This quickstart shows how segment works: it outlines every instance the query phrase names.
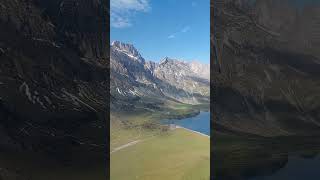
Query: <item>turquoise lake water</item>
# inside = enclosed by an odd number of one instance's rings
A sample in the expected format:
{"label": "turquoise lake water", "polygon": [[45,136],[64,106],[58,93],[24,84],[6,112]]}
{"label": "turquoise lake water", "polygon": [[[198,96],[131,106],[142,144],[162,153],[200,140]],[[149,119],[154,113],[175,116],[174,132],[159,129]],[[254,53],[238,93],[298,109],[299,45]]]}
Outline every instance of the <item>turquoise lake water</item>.
{"label": "turquoise lake water", "polygon": [[167,124],[175,124],[188,129],[202,133],[210,136],[210,112],[200,112],[197,116],[189,118],[187,118],[179,120],[174,119],[172,120],[164,120],[163,122]]}

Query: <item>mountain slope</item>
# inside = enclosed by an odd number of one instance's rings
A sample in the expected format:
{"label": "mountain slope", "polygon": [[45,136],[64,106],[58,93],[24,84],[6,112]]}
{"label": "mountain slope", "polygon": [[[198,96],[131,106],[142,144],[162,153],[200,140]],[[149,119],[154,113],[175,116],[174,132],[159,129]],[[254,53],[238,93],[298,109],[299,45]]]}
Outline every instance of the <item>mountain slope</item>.
{"label": "mountain slope", "polygon": [[[298,9],[287,1],[255,1],[255,3],[249,3],[230,0],[215,4],[215,32],[213,42],[214,46],[216,71],[212,72],[214,92],[214,111],[218,117],[212,123],[220,124],[213,127],[223,127],[231,130],[264,136],[299,135],[306,135],[319,134],[320,124],[319,117],[319,99],[320,81],[318,74],[320,68],[319,64],[318,45],[319,41],[317,33],[318,28],[316,24],[319,12],[312,10],[318,8],[308,6]],[[301,36],[307,37],[302,41]]]}
{"label": "mountain slope", "polygon": [[[102,165],[106,158],[105,149],[107,145],[105,140],[106,136],[106,125],[109,89],[108,65],[107,36],[107,6],[98,0],[40,0],[28,1],[18,0],[14,1],[4,0],[0,2],[0,130],[0,149],[10,151],[10,163],[1,162],[1,168],[10,170],[9,166],[13,164],[22,174],[21,176],[29,179],[31,176],[29,167],[34,167],[34,171],[47,172],[46,176],[53,177],[47,171],[52,164],[50,159],[66,162],[72,167],[87,166],[89,161]],[[55,172],[50,171],[61,179],[66,178],[61,173],[64,166],[59,165]],[[34,161],[22,162],[30,153],[34,159],[40,159],[43,164],[39,165]],[[40,173],[36,173],[31,177],[39,179]],[[81,176],[79,170],[77,176]],[[37,169],[38,165],[43,167]]]}
{"label": "mountain slope", "polygon": [[113,99],[111,104],[113,109],[124,109],[131,110],[142,104],[142,107],[146,107],[149,102],[156,106],[160,105],[166,101],[173,101],[190,104],[209,103],[209,77],[203,78],[206,75],[198,73],[200,66],[205,70],[204,65],[198,64],[192,65],[188,63],[172,59],[166,58],[161,62],[157,63],[150,61],[146,61],[132,45],[123,43],[118,41],[114,41],[111,46],[110,63],[111,71],[110,92]]}

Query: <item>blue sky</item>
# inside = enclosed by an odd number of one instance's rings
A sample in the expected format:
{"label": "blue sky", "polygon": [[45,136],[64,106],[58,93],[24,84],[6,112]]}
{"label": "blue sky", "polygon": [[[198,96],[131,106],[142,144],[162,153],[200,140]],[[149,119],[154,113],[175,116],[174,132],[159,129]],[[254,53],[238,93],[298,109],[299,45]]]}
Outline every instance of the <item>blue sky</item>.
{"label": "blue sky", "polygon": [[118,40],[124,42],[133,44],[145,59],[154,61],[158,61],[166,57],[188,60],[197,60],[209,64],[210,60],[210,4],[209,0],[111,0],[111,41]]}

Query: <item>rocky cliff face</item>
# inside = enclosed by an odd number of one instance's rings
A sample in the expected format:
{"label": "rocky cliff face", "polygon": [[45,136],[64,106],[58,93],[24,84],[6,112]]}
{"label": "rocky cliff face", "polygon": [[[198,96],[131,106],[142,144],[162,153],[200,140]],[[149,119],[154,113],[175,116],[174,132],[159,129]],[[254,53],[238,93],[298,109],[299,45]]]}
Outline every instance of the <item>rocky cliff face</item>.
{"label": "rocky cliff face", "polygon": [[0,140],[2,145],[9,147],[23,148],[27,150],[53,152],[63,152],[70,148],[89,146],[96,144],[103,148],[106,144],[105,138],[106,108],[108,108],[108,68],[107,33],[107,8],[100,0],[18,0],[14,1],[4,0],[0,3],[0,57],[1,61],[0,68],[0,127],[2,136]]}
{"label": "rocky cliff face", "polygon": [[215,53],[215,60],[216,71],[212,72],[214,101],[214,111],[217,115],[217,119],[213,122],[232,130],[265,136],[292,135],[304,135],[319,134],[319,101],[318,97],[319,83],[318,73],[320,68],[318,50],[319,36],[317,32],[319,22],[317,18],[320,12],[315,10],[319,6],[294,6],[291,1],[262,1],[244,1],[222,1],[214,6],[215,16],[215,33],[212,42],[214,48],[212,52]]}
{"label": "rocky cliff face", "polygon": [[[208,75],[204,75],[198,71],[199,69],[195,66],[195,63],[189,63],[168,58],[164,58],[166,59],[162,60],[154,71],[155,77],[177,89],[182,91],[177,93],[167,86],[164,86],[163,91],[166,96],[171,97],[180,101],[188,103],[193,104],[201,103],[200,97],[208,97],[210,96]],[[203,68],[209,71],[209,67],[205,68],[203,67],[206,66],[199,63],[198,66]],[[179,95],[180,93],[184,93],[184,96]]]}
{"label": "rocky cliff face", "polygon": [[192,72],[196,74],[200,77],[204,79],[210,80],[210,65],[208,64],[203,64],[196,61],[192,61],[190,64],[190,68],[192,71]]}
{"label": "rocky cliff face", "polygon": [[[111,48],[111,76],[110,74],[111,82],[110,91],[113,98],[112,102],[118,104],[113,107],[126,105],[129,109],[134,107],[134,104],[142,101],[147,102],[149,101],[158,103],[167,100],[172,100],[192,104],[204,103],[209,101],[209,85],[208,76],[209,66],[206,66],[199,63],[192,63],[192,64],[168,58],[166,58],[159,63],[157,63],[150,61],[146,61],[132,45],[116,41],[112,43]],[[123,102],[119,103],[120,99],[127,102]],[[130,98],[130,103],[126,100]]]}

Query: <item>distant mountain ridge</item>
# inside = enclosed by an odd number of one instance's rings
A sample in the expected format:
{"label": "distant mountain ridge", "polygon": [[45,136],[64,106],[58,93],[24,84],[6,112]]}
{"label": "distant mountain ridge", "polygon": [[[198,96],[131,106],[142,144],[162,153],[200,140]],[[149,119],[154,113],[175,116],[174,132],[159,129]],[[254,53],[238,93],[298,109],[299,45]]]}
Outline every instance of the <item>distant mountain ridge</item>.
{"label": "distant mountain ridge", "polygon": [[161,102],[167,100],[176,101],[189,104],[195,104],[208,103],[210,94],[209,86],[210,72],[210,66],[197,62],[186,62],[166,57],[159,63],[151,61],[146,61],[139,52],[133,45],[117,41],[111,43],[110,54],[110,93],[113,98],[111,105],[117,108],[121,103],[118,102],[125,100],[130,106],[126,108],[134,108],[136,103],[156,100]]}

